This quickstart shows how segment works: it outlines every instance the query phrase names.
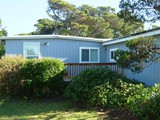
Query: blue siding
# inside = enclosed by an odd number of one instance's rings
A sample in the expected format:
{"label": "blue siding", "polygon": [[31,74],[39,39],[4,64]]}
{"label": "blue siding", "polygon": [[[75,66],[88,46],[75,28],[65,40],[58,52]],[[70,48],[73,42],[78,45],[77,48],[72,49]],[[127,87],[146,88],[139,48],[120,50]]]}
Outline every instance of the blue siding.
{"label": "blue siding", "polygon": [[133,73],[129,70],[124,70],[125,75],[129,78],[134,79],[135,79],[144,83],[146,83],[146,84],[151,86],[156,84],[159,83],[160,83],[160,76],[159,72],[160,68],[160,62],[156,62],[158,63],[155,63],[150,66],[145,68],[142,72],[137,74],[135,73]]}
{"label": "blue siding", "polygon": [[5,54],[8,55],[22,55],[23,53],[23,43],[24,42],[20,41],[17,43],[16,44],[16,40],[12,40],[14,41],[10,40],[8,41],[7,39],[5,43],[6,45],[5,50]]}
{"label": "blue siding", "polygon": [[[128,78],[135,79],[142,82],[146,83],[148,85],[153,85],[157,83],[160,83],[160,73],[159,75],[160,67],[160,61],[159,61],[157,62],[156,62],[150,66],[145,68],[141,73],[133,73],[129,70],[125,69],[124,71],[124,75],[128,77]],[[118,48],[122,50],[126,50],[128,49],[125,45],[125,43],[118,43],[116,44],[105,46],[106,47],[107,57],[107,62],[111,62],[109,58],[110,50],[111,49]],[[160,36],[155,37],[159,40],[157,41],[160,42]]]}
{"label": "blue siding", "polygon": [[114,49],[117,48],[123,50],[127,50],[127,48],[124,43],[118,43],[116,44],[105,46],[106,53],[107,61],[105,62],[110,63],[111,62],[110,59],[110,49]]}
{"label": "blue siding", "polygon": [[[100,51],[100,62],[102,63],[106,62],[106,55],[105,48],[103,47],[101,42],[82,41],[72,40],[67,40],[51,39],[47,39],[45,40],[6,40],[6,55],[16,55],[23,54],[23,42],[40,42],[41,44],[41,56],[44,57],[49,57],[58,58],[64,60],[64,62],[69,63],[79,63],[79,53],[80,47],[99,47]],[[49,44],[48,46],[44,46],[43,44],[44,42],[48,42]]]}

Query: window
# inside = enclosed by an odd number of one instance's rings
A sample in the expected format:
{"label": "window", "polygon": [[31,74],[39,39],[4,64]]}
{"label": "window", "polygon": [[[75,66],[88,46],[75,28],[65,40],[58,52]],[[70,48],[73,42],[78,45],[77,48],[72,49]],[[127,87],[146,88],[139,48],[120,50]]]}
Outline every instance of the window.
{"label": "window", "polygon": [[99,61],[99,48],[95,47],[80,47],[80,63],[98,63]]}
{"label": "window", "polygon": [[111,62],[115,62],[114,58],[115,52],[118,48],[114,48],[116,49],[110,49],[110,60]]}
{"label": "window", "polygon": [[23,56],[28,59],[35,58],[39,58],[40,56],[40,43],[38,42],[26,42],[24,43],[23,44]]}

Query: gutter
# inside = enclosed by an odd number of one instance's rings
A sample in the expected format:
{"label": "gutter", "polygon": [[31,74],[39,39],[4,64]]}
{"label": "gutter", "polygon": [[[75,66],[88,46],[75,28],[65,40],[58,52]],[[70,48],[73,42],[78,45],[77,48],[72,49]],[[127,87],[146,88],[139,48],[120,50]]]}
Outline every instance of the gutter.
{"label": "gutter", "polygon": [[13,36],[5,37],[7,36],[0,37],[1,40],[34,40],[32,39],[36,40],[37,38],[37,40],[42,39],[63,39],[74,40],[85,41],[100,42],[101,43],[109,39],[102,39],[96,38],[84,37],[70,36],[56,35],[25,35],[23,36]]}

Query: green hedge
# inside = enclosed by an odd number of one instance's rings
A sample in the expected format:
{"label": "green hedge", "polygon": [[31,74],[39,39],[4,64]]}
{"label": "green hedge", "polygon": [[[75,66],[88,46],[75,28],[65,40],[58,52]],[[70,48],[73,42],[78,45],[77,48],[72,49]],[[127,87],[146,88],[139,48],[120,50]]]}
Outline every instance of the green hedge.
{"label": "green hedge", "polygon": [[64,88],[63,89],[64,84],[63,77],[64,64],[62,61],[55,59],[49,58],[46,58],[42,59],[34,59],[26,60],[26,61],[21,70],[24,81],[24,92],[26,95],[27,96],[44,97],[50,96],[54,96],[58,95],[62,93]]}
{"label": "green hedge", "polygon": [[24,63],[24,59],[20,56],[16,57],[8,57],[10,56],[5,57],[3,56],[0,60],[0,96],[19,96],[19,90],[20,92],[22,88],[21,79],[22,81],[21,69]]}
{"label": "green hedge", "polygon": [[79,74],[78,76],[74,78],[67,88],[66,91],[65,95],[74,101],[78,102],[82,102],[90,105],[97,106],[102,106],[115,108],[122,106],[126,103],[128,95],[129,94],[133,91],[129,89],[130,85],[132,86],[137,83],[126,78],[121,76],[108,68],[95,68],[93,69],[88,69]]}
{"label": "green hedge", "polygon": [[149,87],[145,87],[147,88],[141,87],[139,88],[134,91],[134,95],[128,97],[127,103],[126,105],[127,107],[133,115],[141,119],[145,120],[149,120],[151,119],[156,120],[160,120],[160,84],[155,85],[157,86]]}
{"label": "green hedge", "polygon": [[125,109],[125,110],[129,111],[135,116],[141,119],[147,120],[151,119],[160,120],[160,84],[156,85],[157,86],[149,87],[145,86],[141,83],[126,78],[119,75],[115,72],[107,68],[95,68],[93,69],[89,69],[84,71],[74,78],[73,79],[66,89],[65,95],[73,101],[82,103],[87,104],[91,106],[101,106],[101,107]]}
{"label": "green hedge", "polygon": [[55,59],[50,58],[38,59],[31,59],[29,60],[21,58],[23,57],[17,56],[19,57],[2,57],[2,59],[0,59],[0,96],[4,96],[21,97],[28,97],[26,98],[35,97],[49,97],[56,96],[64,93],[64,83],[63,78],[64,64],[62,61]]}

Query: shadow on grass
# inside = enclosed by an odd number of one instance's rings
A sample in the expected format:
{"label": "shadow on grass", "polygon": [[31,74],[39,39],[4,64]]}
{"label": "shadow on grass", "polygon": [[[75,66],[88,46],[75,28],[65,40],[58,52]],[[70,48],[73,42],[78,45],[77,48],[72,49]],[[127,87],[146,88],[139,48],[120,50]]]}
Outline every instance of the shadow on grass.
{"label": "shadow on grass", "polygon": [[97,112],[97,111],[88,110],[84,109],[80,109],[78,108],[70,102],[66,100],[54,101],[34,100],[34,101],[14,100],[0,100],[0,119],[44,119],[46,120],[53,119],[57,120],[56,119],[60,120],[67,119],[73,119],[86,120],[95,119],[95,120],[99,119],[100,120],[105,117],[100,117],[100,116]]}
{"label": "shadow on grass", "polygon": [[83,105],[79,104],[74,104],[71,102],[67,100],[62,98],[59,99],[55,98],[57,99],[41,100],[34,100],[30,101],[22,100],[0,100],[0,120],[7,119],[21,119],[25,120],[32,119],[39,119],[48,120],[52,119],[57,120],[82,120],[139,120],[131,116],[127,111],[121,110],[117,110],[109,109],[98,112],[98,110],[92,110]]}
{"label": "shadow on grass", "polygon": [[107,119],[112,120],[139,120],[139,119],[135,117],[129,112],[125,110],[121,109],[117,110],[119,109],[107,109],[107,110],[103,112],[103,117],[104,115],[104,114],[109,116],[108,117]]}

